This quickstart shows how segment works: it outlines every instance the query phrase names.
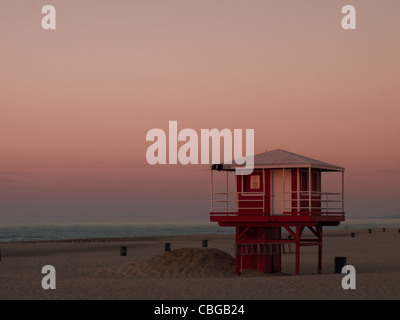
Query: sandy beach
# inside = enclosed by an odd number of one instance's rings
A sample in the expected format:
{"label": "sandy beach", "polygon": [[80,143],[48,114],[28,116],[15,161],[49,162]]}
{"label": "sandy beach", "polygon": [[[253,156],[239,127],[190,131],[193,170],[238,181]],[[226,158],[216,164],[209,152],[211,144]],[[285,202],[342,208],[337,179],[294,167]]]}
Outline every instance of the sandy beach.
{"label": "sandy beach", "polygon": [[[4,243],[0,243],[1,256],[0,267],[0,299],[114,299],[123,300],[127,299],[166,300],[184,299],[197,300],[232,299],[239,300],[268,299],[400,299],[400,234],[397,229],[387,228],[385,232],[381,229],[349,231],[325,231],[323,250],[323,274],[317,274],[317,247],[301,247],[301,262],[300,275],[294,275],[294,253],[282,254],[282,274],[265,274],[247,271],[242,276],[235,275],[232,263],[234,252],[234,235],[203,235],[109,239]],[[334,259],[338,256],[346,257],[348,263],[356,268],[356,290],[344,290],[341,285],[344,274],[334,274]],[[56,270],[56,290],[44,290],[40,284],[44,275],[40,271],[44,265],[53,265]],[[127,256],[120,256],[120,246],[127,246]],[[165,242],[171,243],[171,252],[165,253]],[[208,239],[208,248],[201,249],[203,239]],[[351,231],[356,233],[354,239],[350,235]]]}

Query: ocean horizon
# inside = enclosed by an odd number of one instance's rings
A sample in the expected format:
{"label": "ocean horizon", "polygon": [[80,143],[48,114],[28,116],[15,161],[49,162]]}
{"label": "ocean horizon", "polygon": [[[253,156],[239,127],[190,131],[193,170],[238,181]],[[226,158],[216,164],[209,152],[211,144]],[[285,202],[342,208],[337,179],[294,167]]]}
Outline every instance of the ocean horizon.
{"label": "ocean horizon", "polygon": [[[101,220],[91,221],[87,220],[67,221],[54,221],[38,222],[18,220],[0,220],[0,242],[36,241],[47,240],[92,239],[132,237],[162,236],[200,235],[205,234],[234,234],[235,230],[233,227],[221,227],[216,223],[204,221],[170,222],[124,221],[117,220]],[[356,230],[370,228],[400,228],[400,218],[354,218],[346,220],[336,227],[325,227],[324,230]]]}

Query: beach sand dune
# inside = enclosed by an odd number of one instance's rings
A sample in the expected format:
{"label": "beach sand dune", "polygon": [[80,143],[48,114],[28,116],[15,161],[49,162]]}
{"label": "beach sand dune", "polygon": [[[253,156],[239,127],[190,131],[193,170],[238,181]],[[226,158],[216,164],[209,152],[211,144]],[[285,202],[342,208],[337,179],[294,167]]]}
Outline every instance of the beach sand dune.
{"label": "beach sand dune", "polygon": [[182,248],[158,255],[146,261],[127,264],[113,268],[107,269],[112,275],[126,277],[130,276],[137,277],[212,277],[235,276],[234,270],[235,260],[230,254],[215,248],[206,249],[202,248]]}
{"label": "beach sand dune", "polygon": [[[354,238],[350,237],[350,231],[326,231],[324,241],[323,270],[322,274],[317,275],[317,247],[301,247],[301,267],[299,276],[294,276],[294,263],[295,257],[293,253],[282,254],[282,272],[278,274],[268,274],[246,271],[240,276],[234,274],[234,235],[204,235],[85,240],[8,243],[0,243],[1,256],[0,267],[0,299],[149,299],[190,299],[203,300],[226,299],[375,299],[400,299],[400,234],[397,229],[386,229],[386,233],[376,229],[371,234],[366,230],[356,230]],[[344,290],[341,285],[344,274],[334,274],[334,260],[335,256],[344,256],[356,270],[356,290]],[[56,270],[56,290],[44,290],[40,284],[44,276],[41,272],[43,265],[53,265]],[[127,246],[127,256],[120,256],[120,246]],[[167,242],[171,243],[172,251],[166,253],[163,246]],[[209,248],[201,248],[202,239],[208,239]]]}

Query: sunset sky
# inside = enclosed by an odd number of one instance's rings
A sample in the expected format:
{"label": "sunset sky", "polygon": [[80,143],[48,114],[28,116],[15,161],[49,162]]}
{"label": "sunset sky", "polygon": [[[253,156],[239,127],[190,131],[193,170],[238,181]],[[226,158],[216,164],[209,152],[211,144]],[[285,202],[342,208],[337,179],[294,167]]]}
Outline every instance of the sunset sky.
{"label": "sunset sky", "polygon": [[[390,216],[400,214],[400,73],[400,0],[327,1],[315,0],[260,1],[212,0],[160,0],[156,1],[54,0],[42,1],[2,0],[0,7],[1,64],[0,81],[0,218],[10,219],[65,220],[83,218],[91,220],[110,218],[155,221],[207,221],[209,216],[209,174],[207,165],[148,165],[145,152],[151,143],[146,141],[146,133],[155,127],[168,131],[168,121],[177,120],[179,129],[255,129],[255,153],[279,148],[345,167],[346,212],[348,217]],[[341,7],[353,4],[357,11],[357,30],[343,30]],[[57,30],[42,30],[42,7],[47,4],[55,5]]]}

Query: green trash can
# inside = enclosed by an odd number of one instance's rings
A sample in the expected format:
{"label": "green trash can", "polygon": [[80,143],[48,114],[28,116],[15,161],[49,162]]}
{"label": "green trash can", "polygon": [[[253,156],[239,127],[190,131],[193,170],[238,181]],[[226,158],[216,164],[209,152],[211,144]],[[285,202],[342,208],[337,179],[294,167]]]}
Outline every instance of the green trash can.
{"label": "green trash can", "polygon": [[343,267],[347,264],[347,260],[346,257],[335,257],[335,273],[341,273]]}

